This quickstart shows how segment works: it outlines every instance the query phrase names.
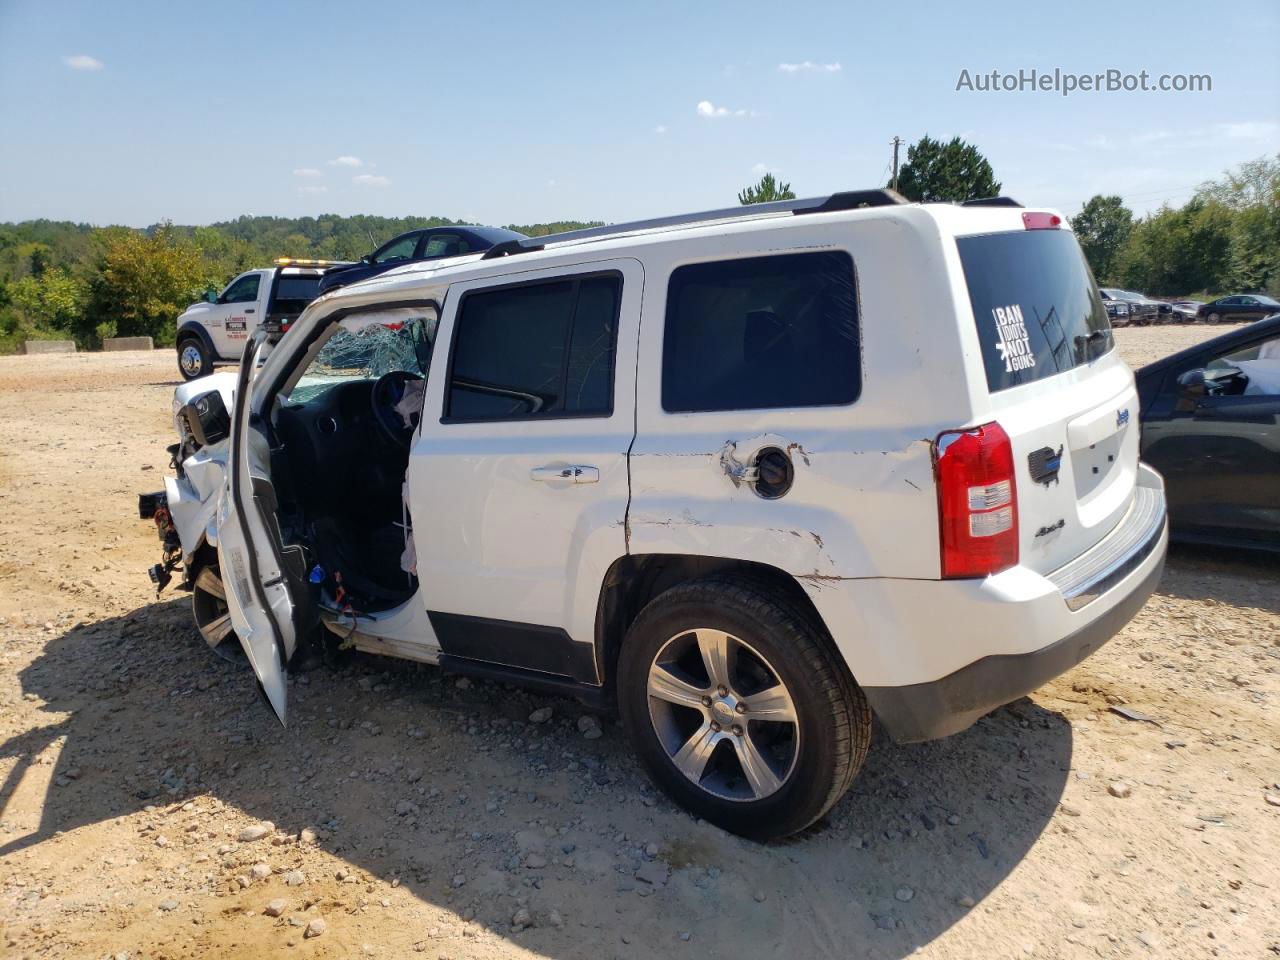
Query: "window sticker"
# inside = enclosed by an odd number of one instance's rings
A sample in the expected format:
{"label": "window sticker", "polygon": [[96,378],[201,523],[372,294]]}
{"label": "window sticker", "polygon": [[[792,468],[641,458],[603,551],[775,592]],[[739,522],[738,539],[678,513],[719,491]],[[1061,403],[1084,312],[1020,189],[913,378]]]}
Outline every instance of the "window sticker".
{"label": "window sticker", "polygon": [[995,320],[999,339],[996,345],[1005,364],[1005,372],[1018,371],[1034,367],[1036,363],[1034,355],[1030,348],[1029,339],[1022,312],[1018,304],[1012,304],[1007,306],[994,308],[992,313]]}

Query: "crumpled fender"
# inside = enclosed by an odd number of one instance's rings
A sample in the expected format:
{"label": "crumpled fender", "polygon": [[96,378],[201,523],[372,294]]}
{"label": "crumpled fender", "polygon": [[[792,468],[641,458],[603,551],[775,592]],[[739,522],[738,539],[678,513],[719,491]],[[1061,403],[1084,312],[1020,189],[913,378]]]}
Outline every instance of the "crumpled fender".
{"label": "crumpled fender", "polygon": [[226,486],[226,468],[227,446],[226,441],[200,449],[183,463],[183,477],[165,477],[165,490],[170,514],[182,546],[184,562],[190,563],[199,547],[206,542],[217,546],[217,524],[216,515],[219,501]]}

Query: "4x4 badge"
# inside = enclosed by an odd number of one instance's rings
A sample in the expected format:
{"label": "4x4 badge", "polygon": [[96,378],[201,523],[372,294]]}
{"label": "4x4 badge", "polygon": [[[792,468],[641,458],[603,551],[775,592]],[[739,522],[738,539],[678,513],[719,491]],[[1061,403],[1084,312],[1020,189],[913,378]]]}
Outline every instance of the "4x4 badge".
{"label": "4x4 badge", "polygon": [[1116,415],[1116,425],[1117,429],[1124,426],[1129,422],[1130,416],[1130,412],[1128,408],[1123,409],[1118,411]]}
{"label": "4x4 badge", "polygon": [[1028,455],[1029,469],[1033,480],[1046,486],[1059,481],[1059,472],[1061,464],[1063,449],[1061,445],[1056,451],[1046,446],[1034,451]]}

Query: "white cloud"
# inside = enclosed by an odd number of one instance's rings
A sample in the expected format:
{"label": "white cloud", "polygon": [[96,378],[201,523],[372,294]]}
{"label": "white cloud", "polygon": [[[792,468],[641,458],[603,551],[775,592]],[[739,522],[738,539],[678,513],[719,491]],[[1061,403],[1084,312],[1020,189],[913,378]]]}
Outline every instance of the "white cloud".
{"label": "white cloud", "polygon": [[364,166],[364,162],[358,157],[348,155],[344,155],[328,161],[329,165],[357,168]]}
{"label": "white cloud", "polygon": [[1248,121],[1250,122],[1230,123],[1223,124],[1223,131],[1229,139],[1246,140],[1265,140],[1275,138],[1280,130],[1280,125],[1274,122],[1264,121]]}
{"label": "white cloud", "polygon": [[771,173],[776,175],[782,172],[780,170],[764,163],[757,163],[752,166],[751,171],[753,175],[760,176]]}
{"label": "white cloud", "polygon": [[298,177],[307,178],[314,178],[322,176],[322,172],[315,168],[299,168],[293,170],[293,175]]}
{"label": "white cloud", "polygon": [[68,56],[62,58],[65,65],[74,70],[81,71],[101,71],[104,67],[103,62],[91,56],[84,54]]}
{"label": "white cloud", "polygon": [[322,194],[328,192],[328,186],[305,185],[298,188],[300,194]]}
{"label": "white cloud", "polygon": [[696,106],[696,112],[698,116],[711,119],[733,116],[737,117],[754,116],[754,111],[743,109],[732,109],[722,106],[717,106],[707,100],[702,100]]}
{"label": "white cloud", "polygon": [[667,133],[667,127],[664,125],[657,125],[653,131],[656,134],[661,135]]}
{"label": "white cloud", "polygon": [[359,185],[376,186],[380,187],[390,185],[390,179],[384,176],[368,174],[361,174],[353,177],[352,182]]}
{"label": "white cloud", "polygon": [[827,63],[817,63],[806,60],[799,63],[782,63],[778,64],[778,70],[785,73],[813,72],[824,73],[837,73],[842,71],[842,66],[839,62]]}

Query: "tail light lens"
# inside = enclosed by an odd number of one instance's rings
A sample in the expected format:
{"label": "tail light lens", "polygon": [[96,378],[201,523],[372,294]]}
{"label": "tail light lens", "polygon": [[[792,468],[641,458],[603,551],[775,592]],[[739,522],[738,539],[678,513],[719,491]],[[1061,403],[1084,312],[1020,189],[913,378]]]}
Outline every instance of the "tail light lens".
{"label": "tail light lens", "polygon": [[1023,212],[1022,217],[1025,228],[1029,230],[1038,229],[1059,229],[1061,225],[1061,219],[1058,215],[1045,212]]}
{"label": "tail light lens", "polygon": [[1012,447],[1008,436],[998,423],[990,423],[972,429],[942,433],[935,443],[935,465],[939,505],[942,577],[947,578],[974,578],[993,574],[1018,564],[1018,521]]}

